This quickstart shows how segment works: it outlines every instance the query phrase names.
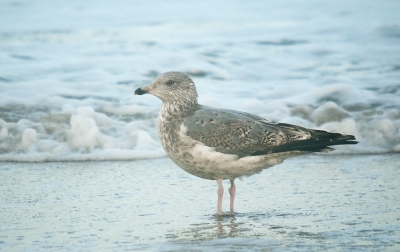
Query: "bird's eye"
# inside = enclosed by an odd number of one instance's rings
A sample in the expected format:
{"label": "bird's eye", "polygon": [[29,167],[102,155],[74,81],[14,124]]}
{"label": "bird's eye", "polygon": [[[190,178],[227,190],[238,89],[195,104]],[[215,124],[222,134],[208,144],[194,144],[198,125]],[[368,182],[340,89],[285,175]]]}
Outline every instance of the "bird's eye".
{"label": "bird's eye", "polygon": [[174,84],[174,81],[173,80],[169,80],[165,83],[169,86],[170,86]]}

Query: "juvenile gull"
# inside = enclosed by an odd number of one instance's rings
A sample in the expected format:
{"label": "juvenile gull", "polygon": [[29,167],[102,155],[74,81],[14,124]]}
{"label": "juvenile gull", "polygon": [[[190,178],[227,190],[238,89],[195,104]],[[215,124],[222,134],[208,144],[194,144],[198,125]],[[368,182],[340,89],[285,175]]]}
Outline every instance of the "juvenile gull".
{"label": "juvenile gull", "polygon": [[223,214],[222,207],[223,189],[222,180],[229,179],[231,183],[229,190],[230,196],[230,213],[234,214],[235,185],[234,180],[243,176],[248,176],[258,173],[262,170],[281,163],[287,158],[311,152],[325,152],[334,150],[327,146],[358,143],[352,135],[348,135],[304,128],[299,126],[282,123],[275,123],[258,116],[243,112],[231,110],[212,108],[198,104],[196,87],[190,77],[180,72],[166,72],[159,76],[148,86],[141,87],[135,90],[136,95],[151,94],[161,99],[163,103],[158,118],[158,131],[162,146],[172,160],[185,171],[198,177],[217,181],[218,189],[218,200],[216,216]]}

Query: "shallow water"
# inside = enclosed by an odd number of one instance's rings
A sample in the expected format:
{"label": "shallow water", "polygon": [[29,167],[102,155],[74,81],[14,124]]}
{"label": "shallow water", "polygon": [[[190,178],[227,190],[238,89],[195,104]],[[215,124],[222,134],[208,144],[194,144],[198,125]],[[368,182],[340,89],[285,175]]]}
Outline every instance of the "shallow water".
{"label": "shallow water", "polygon": [[[61,162],[39,163],[0,163],[0,251],[89,251],[112,250],[124,251],[132,250],[167,251],[191,250],[202,251],[319,251],[323,250],[344,251],[398,251],[400,247],[400,171],[398,165],[399,155],[394,154],[378,155],[339,155],[326,154],[304,156],[290,159],[257,175],[237,181],[236,215],[232,216],[215,217],[217,195],[215,181],[203,180],[192,176],[177,167],[168,159],[161,159],[125,162]],[[225,189],[224,210],[229,209],[229,195]]]}

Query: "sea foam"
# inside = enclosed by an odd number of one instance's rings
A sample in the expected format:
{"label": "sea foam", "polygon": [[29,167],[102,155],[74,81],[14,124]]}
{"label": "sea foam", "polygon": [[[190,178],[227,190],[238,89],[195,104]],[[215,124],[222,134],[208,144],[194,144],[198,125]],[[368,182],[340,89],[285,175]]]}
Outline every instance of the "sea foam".
{"label": "sea foam", "polygon": [[[41,106],[45,108],[40,111],[30,108],[31,114],[20,114],[16,122],[0,120],[0,161],[62,161],[85,160],[130,160],[140,158],[153,158],[160,157],[165,155],[159,142],[156,130],[157,116],[158,109],[155,105],[147,109],[138,104],[133,105],[137,96],[130,95],[128,104],[119,104],[103,101],[99,102],[95,100],[83,100],[71,106],[71,99],[63,99],[64,106],[59,101],[54,104],[55,97],[48,98],[49,103],[42,102]],[[369,101],[364,99],[364,105],[360,104],[361,100],[338,99],[337,94],[329,91],[333,88],[329,86],[325,88],[317,88],[320,92],[308,91],[310,103],[306,102],[298,97],[294,99],[280,99],[273,101],[270,107],[266,101],[251,99],[246,100],[238,107],[249,112],[253,111],[266,118],[281,122],[291,123],[308,127],[346,134],[355,135],[360,144],[354,146],[337,146],[338,151],[333,153],[340,154],[399,152],[400,132],[400,113],[396,108],[386,109],[381,106],[372,107],[368,105]],[[386,106],[391,103],[386,102]]]}
{"label": "sea foam", "polygon": [[74,0],[59,4],[47,2],[32,4],[2,5],[0,23],[9,24],[0,28],[0,161],[29,161],[126,160],[166,156],[158,139],[156,124],[161,101],[149,95],[133,96],[134,90],[140,86],[147,85],[159,74],[166,71],[181,71],[189,74],[196,83],[200,104],[249,112],[273,121],[296,124],[306,127],[354,135],[360,143],[356,145],[334,147],[338,150],[330,154],[347,154],[400,152],[400,75],[398,57],[400,50],[397,2],[344,4],[349,8],[344,15],[341,2],[313,4],[314,12],[310,12],[309,5],[293,1],[289,3],[257,1],[246,4],[246,8],[239,4],[218,4],[225,9],[223,16],[213,1],[198,4],[182,5],[188,11],[174,10],[168,16],[162,11],[171,4],[158,1],[159,9],[124,1],[122,12],[114,3],[85,4],[83,9],[81,1]]}

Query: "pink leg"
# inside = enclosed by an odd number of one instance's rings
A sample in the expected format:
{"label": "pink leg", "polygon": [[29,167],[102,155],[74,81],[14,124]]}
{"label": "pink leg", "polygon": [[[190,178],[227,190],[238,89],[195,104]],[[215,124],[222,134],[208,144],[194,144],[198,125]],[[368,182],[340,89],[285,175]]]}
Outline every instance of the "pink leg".
{"label": "pink leg", "polygon": [[234,214],[234,203],[235,199],[236,185],[235,187],[234,179],[229,180],[231,181],[231,186],[228,191],[229,191],[230,195],[230,213],[233,214]]}
{"label": "pink leg", "polygon": [[224,214],[222,210],[222,206],[223,194],[224,189],[222,183],[222,179],[218,179],[216,180],[217,182],[218,188],[217,192],[218,196],[217,211],[215,215],[222,215]]}

